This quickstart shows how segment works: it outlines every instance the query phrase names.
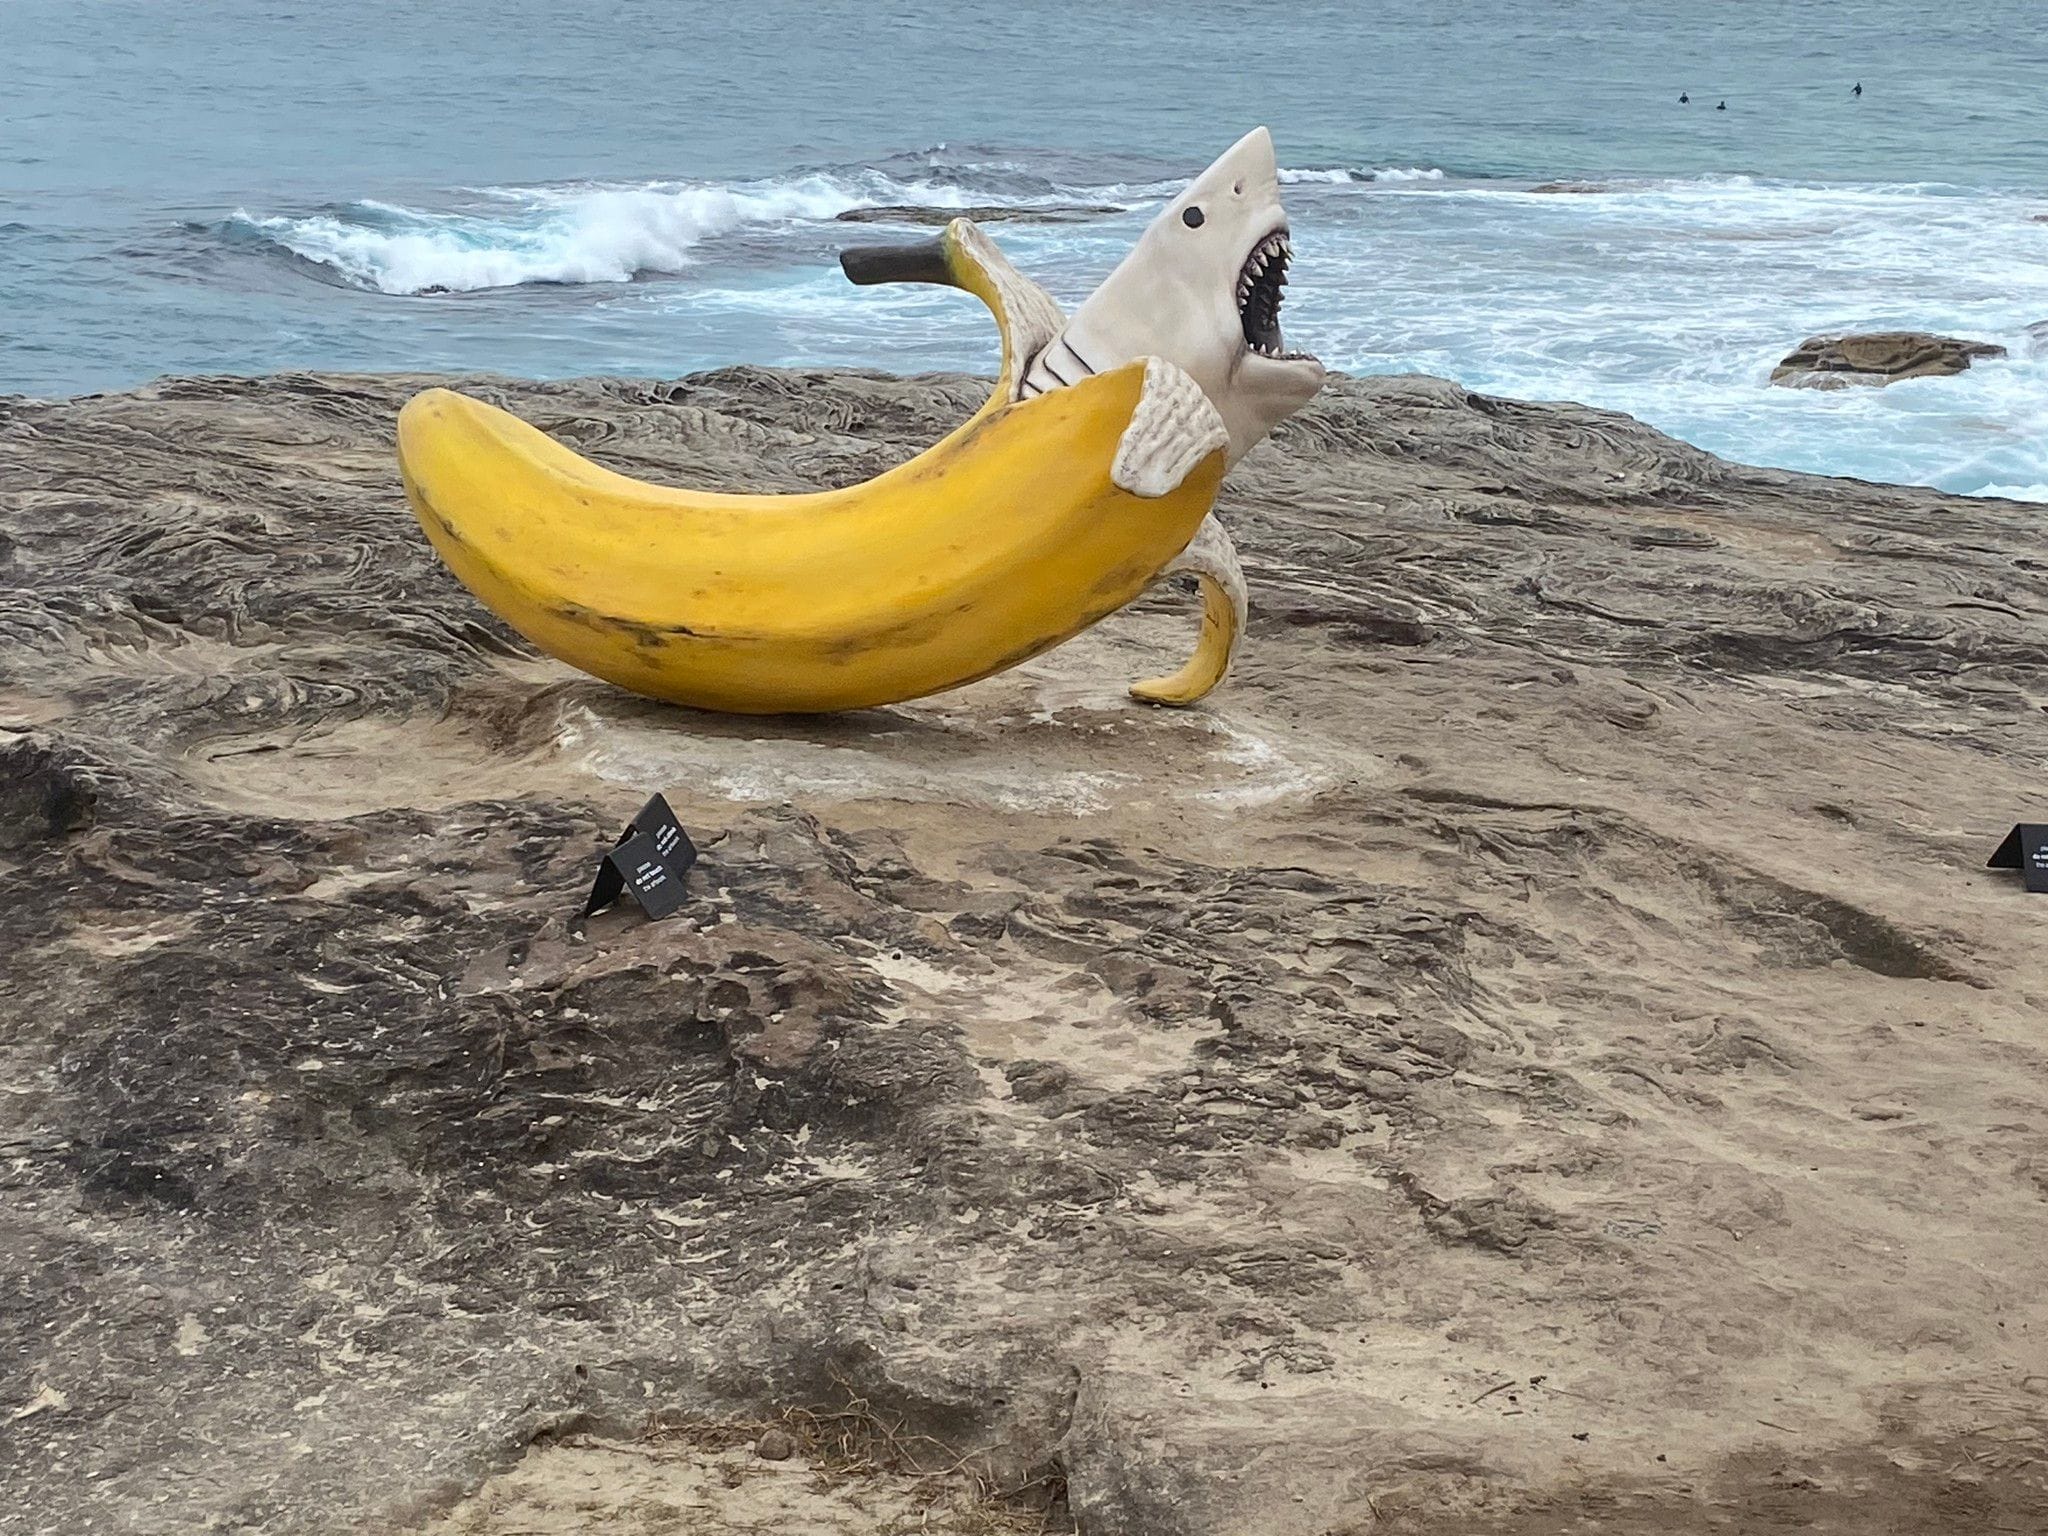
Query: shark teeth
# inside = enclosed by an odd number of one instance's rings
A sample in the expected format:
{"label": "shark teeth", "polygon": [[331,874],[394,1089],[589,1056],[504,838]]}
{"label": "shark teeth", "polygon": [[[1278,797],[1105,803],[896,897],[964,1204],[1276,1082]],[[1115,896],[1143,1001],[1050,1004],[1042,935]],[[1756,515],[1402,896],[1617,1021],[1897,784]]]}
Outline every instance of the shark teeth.
{"label": "shark teeth", "polygon": [[1284,349],[1279,321],[1291,252],[1291,238],[1284,226],[1268,234],[1255,245],[1242,266],[1236,284],[1236,302],[1248,351],[1275,360],[1309,360],[1311,355]]}
{"label": "shark teeth", "polygon": [[1278,262],[1277,286],[1284,288],[1286,267],[1291,256],[1291,244],[1288,232],[1282,229],[1269,234],[1255,246],[1242,267],[1236,284],[1236,299],[1241,310],[1254,290]]}

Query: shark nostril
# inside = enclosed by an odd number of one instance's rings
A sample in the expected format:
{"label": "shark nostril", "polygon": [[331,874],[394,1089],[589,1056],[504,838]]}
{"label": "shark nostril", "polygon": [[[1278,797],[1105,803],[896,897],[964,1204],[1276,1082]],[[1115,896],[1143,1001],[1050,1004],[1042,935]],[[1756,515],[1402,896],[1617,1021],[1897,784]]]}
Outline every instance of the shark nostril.
{"label": "shark nostril", "polygon": [[1234,195],[1242,195],[1244,189],[1245,183],[1243,179],[1239,179],[1233,186],[1233,191]]}

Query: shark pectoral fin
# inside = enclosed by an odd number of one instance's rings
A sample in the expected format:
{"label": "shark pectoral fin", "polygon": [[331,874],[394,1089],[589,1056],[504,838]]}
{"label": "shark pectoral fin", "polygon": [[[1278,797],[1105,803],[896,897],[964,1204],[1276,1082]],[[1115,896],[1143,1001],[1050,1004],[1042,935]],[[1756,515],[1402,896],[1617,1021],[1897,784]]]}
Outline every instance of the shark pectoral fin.
{"label": "shark pectoral fin", "polygon": [[1204,603],[1201,631],[1194,655],[1175,673],[1133,684],[1130,696],[1144,702],[1175,707],[1193,704],[1219,685],[1229,667],[1246,623],[1248,608],[1245,581],[1232,541],[1213,513],[1206,517],[1188,547],[1162,573],[1162,577],[1189,572],[1198,576]]}
{"label": "shark pectoral fin", "polygon": [[1206,459],[1227,449],[1229,438],[1223,420],[1199,384],[1176,364],[1162,358],[1147,357],[1142,392],[1121,440],[1110,474],[1114,485],[1134,495],[1150,498],[1171,494]]}

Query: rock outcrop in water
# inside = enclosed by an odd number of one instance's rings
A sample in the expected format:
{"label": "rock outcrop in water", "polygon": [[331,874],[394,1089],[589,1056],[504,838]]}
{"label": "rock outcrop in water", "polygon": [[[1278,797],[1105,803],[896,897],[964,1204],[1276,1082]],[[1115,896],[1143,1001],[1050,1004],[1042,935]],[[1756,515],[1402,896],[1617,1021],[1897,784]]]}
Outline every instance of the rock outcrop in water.
{"label": "rock outcrop in water", "polygon": [[[420,379],[296,375],[0,407],[0,1140],[5,1142],[0,1469],[17,1529],[60,1532],[411,1530],[534,1447],[445,1527],[470,1533],[915,1529],[924,1493],[830,1427],[848,1422],[979,1471],[981,1490],[1100,1536],[1789,1532],[1971,1536],[2047,1523],[2048,905],[1980,866],[2013,819],[2048,815],[2048,536],[2038,508],[1730,466],[1608,412],[1491,400],[1430,379],[1339,381],[1234,474],[1223,502],[1255,594],[1247,649],[1211,708],[1172,714],[1129,704],[1121,686],[1184,655],[1193,605],[1168,593],[1018,671],[925,704],[818,721],[725,719],[650,706],[535,657],[465,594],[429,554],[394,483],[391,419]],[[865,479],[966,415],[984,384],[739,369],[680,383],[469,384],[627,473],[768,490]],[[683,917],[576,919],[600,849],[653,789],[665,790],[704,849]],[[699,1423],[683,1442],[633,1439],[651,1419]],[[747,1452],[791,1408],[786,1459]]]}
{"label": "rock outcrop in water", "polygon": [[1883,385],[1907,378],[1954,375],[1965,371],[1977,360],[2005,357],[2006,349],[2000,345],[1918,332],[1883,332],[1854,335],[1808,337],[1773,369],[1771,383],[1805,387],[1835,388],[1853,384]]}
{"label": "rock outcrop in water", "polygon": [[834,216],[840,222],[885,223],[942,226],[961,216],[979,223],[1004,222],[1067,223],[1123,212],[1117,205],[1091,204],[1028,205],[980,205],[968,207],[946,207],[923,205],[874,205],[847,209]]}

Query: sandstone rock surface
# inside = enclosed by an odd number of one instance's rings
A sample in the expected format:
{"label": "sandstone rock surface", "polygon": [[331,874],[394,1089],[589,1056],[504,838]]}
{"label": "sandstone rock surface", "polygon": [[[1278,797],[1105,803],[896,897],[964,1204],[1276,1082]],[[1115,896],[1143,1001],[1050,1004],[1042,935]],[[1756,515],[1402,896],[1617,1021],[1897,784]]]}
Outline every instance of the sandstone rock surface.
{"label": "sandstone rock surface", "polygon": [[1773,369],[1771,383],[1801,387],[1837,388],[1852,384],[1883,385],[1909,378],[1953,375],[1966,371],[1975,360],[2006,357],[2006,349],[1996,344],[1916,332],[1877,332],[1868,334],[1809,337]]}
{"label": "sandstone rock surface", "polygon": [[[1790,1532],[1966,1536],[2048,1522],[2048,967],[2043,900],[1980,866],[2010,822],[2048,810],[2048,538],[2040,508],[1736,467],[1599,410],[1492,400],[1431,379],[1339,381],[1232,476],[1221,509],[1243,548],[1255,609],[1239,668],[1205,709],[1148,711],[1121,690],[1186,653],[1193,603],[1166,593],[1016,672],[919,705],[822,720],[723,719],[646,705],[534,655],[469,598],[426,550],[394,481],[392,416],[423,378],[192,379],[72,402],[0,401],[0,1347],[0,1526],[40,1532],[917,1530],[917,1487],[752,1452],[777,1414],[847,1402],[972,1464],[993,1509],[1105,1536]],[[626,473],[761,490],[853,481],[909,455],[973,408],[980,382],[738,369],[675,382],[466,383]],[[658,788],[704,849],[684,916],[576,920],[599,850]],[[635,1438],[652,1421],[744,1424],[675,1457]]]}

